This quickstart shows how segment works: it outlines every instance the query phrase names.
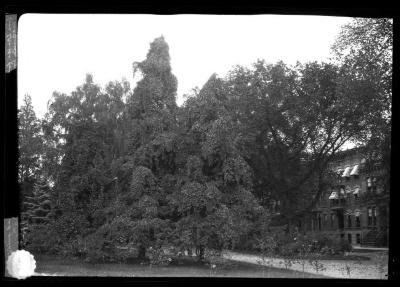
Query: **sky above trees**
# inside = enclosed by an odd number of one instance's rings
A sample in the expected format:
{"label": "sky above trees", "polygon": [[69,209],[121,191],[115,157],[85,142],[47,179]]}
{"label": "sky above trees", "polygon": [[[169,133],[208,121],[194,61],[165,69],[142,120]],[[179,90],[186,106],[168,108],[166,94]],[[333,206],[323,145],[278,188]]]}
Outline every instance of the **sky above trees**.
{"label": "sky above trees", "polygon": [[231,16],[221,15],[56,15],[26,14],[21,17],[18,23],[18,106],[22,105],[22,99],[25,94],[30,94],[35,111],[40,118],[47,110],[47,103],[54,91],[70,94],[85,78],[86,73],[93,73],[94,81],[103,87],[110,81],[126,78],[133,88],[138,78],[132,78],[132,62],[145,60],[149,42],[162,34],[169,43],[172,71],[178,80],[177,95],[177,105],[183,104],[184,95],[197,86],[201,88],[213,73],[223,76],[235,65],[251,65],[259,58],[271,63],[281,60],[293,66],[297,61],[303,62],[316,61],[327,61],[331,57],[330,48],[339,32],[341,26],[349,22],[351,18],[341,17],[273,15]]}

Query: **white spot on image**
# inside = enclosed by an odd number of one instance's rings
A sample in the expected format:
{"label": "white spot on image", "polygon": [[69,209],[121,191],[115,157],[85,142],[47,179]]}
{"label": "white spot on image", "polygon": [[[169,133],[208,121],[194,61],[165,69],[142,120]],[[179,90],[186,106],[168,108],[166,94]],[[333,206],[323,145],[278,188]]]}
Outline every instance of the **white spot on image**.
{"label": "white spot on image", "polygon": [[12,277],[14,278],[21,279],[25,279],[28,277],[32,276],[36,267],[36,262],[32,254],[25,250],[17,250],[12,253],[8,258],[6,266],[7,270]]}

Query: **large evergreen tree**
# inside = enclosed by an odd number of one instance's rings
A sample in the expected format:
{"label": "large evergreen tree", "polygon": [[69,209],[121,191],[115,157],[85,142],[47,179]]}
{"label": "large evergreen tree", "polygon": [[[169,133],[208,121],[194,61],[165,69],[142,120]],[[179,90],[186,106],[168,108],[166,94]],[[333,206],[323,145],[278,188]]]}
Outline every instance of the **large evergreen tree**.
{"label": "large evergreen tree", "polygon": [[23,215],[32,211],[27,205],[31,197],[35,195],[34,190],[40,177],[42,161],[41,159],[43,151],[43,142],[41,132],[41,127],[39,119],[37,118],[33,108],[31,97],[29,95],[25,95],[23,99],[23,103],[18,113],[18,142],[19,150],[18,173],[18,179],[20,194],[21,230],[24,236],[28,226],[28,217]]}
{"label": "large evergreen tree", "polygon": [[21,213],[21,233],[22,241],[23,245],[29,244],[29,237],[28,233],[38,228],[38,225],[44,225],[49,223],[51,219],[50,218],[51,205],[50,196],[51,189],[46,179],[41,176],[36,182],[34,186],[33,191],[31,196],[26,196],[23,202],[23,210]]}
{"label": "large evergreen tree", "polygon": [[250,240],[248,236],[256,220],[264,215],[263,209],[253,195],[253,172],[244,159],[237,145],[238,141],[237,126],[226,108],[226,97],[223,82],[214,74],[199,92],[188,99],[180,115],[181,137],[179,148],[179,154],[182,159],[179,180],[175,192],[169,196],[170,201],[176,212],[174,245],[191,249],[195,248],[200,260],[204,259],[207,249],[220,250],[224,248],[234,248]]}

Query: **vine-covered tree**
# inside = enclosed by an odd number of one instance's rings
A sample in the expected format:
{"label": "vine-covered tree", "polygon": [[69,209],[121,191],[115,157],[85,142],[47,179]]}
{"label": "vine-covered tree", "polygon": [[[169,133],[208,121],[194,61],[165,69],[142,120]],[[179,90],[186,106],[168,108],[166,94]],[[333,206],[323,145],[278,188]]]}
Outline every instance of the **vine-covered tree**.
{"label": "vine-covered tree", "polygon": [[114,245],[136,246],[139,252],[138,256],[143,259],[150,247],[158,250],[163,246],[170,228],[170,224],[166,215],[168,208],[165,198],[174,184],[173,177],[175,170],[174,159],[175,155],[176,127],[176,92],[177,84],[175,76],[171,73],[169,48],[163,37],[159,37],[150,44],[150,49],[144,61],[134,63],[134,73],[141,72],[141,77],[132,93],[127,97],[127,107],[124,113],[127,124],[127,150],[122,155],[114,167],[118,172],[118,184],[122,187],[107,209],[108,215],[105,225],[112,226],[112,232],[119,235],[111,239]]}
{"label": "vine-covered tree", "polygon": [[170,195],[169,199],[176,213],[174,245],[189,249],[195,249],[200,260],[204,259],[206,248],[220,250],[224,248],[235,248],[246,240],[255,220],[265,214],[252,192],[253,173],[237,148],[237,139],[236,126],[225,107],[222,81],[213,75],[199,92],[188,99],[181,113],[181,130],[182,134],[179,149],[179,153],[182,157],[179,181],[175,192]]}

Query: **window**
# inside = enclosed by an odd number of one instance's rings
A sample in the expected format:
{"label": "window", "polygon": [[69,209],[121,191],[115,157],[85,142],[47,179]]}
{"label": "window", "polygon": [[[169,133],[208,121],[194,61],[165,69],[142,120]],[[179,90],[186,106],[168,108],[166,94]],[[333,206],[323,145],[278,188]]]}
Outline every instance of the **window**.
{"label": "window", "polygon": [[377,180],[375,176],[372,180],[372,188],[373,192],[376,192],[377,190]]}
{"label": "window", "polygon": [[356,227],[360,227],[361,223],[360,225],[360,219],[359,215],[356,215],[355,218],[356,223]]}
{"label": "window", "polygon": [[321,220],[321,216],[322,215],[318,214],[318,228],[320,231],[322,227]]}
{"label": "window", "polygon": [[351,228],[351,215],[348,215],[347,218],[348,228]]}
{"label": "window", "polygon": [[367,177],[367,190],[370,191],[376,192],[377,190],[377,178],[375,177],[371,178],[370,176],[368,179]]}
{"label": "window", "polygon": [[368,225],[372,225],[372,209],[370,208],[367,209],[368,215]]}
{"label": "window", "polygon": [[335,226],[334,225],[334,217],[335,217],[333,213],[331,215],[331,227]]}
{"label": "window", "polygon": [[376,226],[377,222],[377,211],[376,207],[373,207],[372,210],[372,222],[373,226]]}
{"label": "window", "polygon": [[342,177],[348,178],[349,177],[350,177],[351,168],[348,166],[348,168],[347,166],[343,172]]}
{"label": "window", "polygon": [[271,202],[271,208],[272,212],[276,212],[276,202],[277,201],[273,200]]}
{"label": "window", "polygon": [[368,224],[369,226],[377,224],[376,223],[376,217],[374,216],[375,212],[375,208],[370,208],[372,207],[368,208]]}
{"label": "window", "polygon": [[335,200],[339,198],[339,196],[337,192],[333,191],[329,197],[330,200]]}
{"label": "window", "polygon": [[352,169],[350,173],[350,175],[357,177],[358,177],[359,173],[359,165],[355,165]]}
{"label": "window", "polygon": [[349,244],[352,244],[352,235],[350,234],[348,234],[348,240]]}
{"label": "window", "polygon": [[361,244],[361,236],[358,232],[356,235],[356,242],[357,244]]}
{"label": "window", "polygon": [[360,191],[360,187],[359,185],[355,185],[353,189],[353,194],[355,199],[359,199],[358,198]]}
{"label": "window", "polygon": [[372,186],[372,180],[369,176],[369,178],[367,178],[367,187],[369,190]]}

